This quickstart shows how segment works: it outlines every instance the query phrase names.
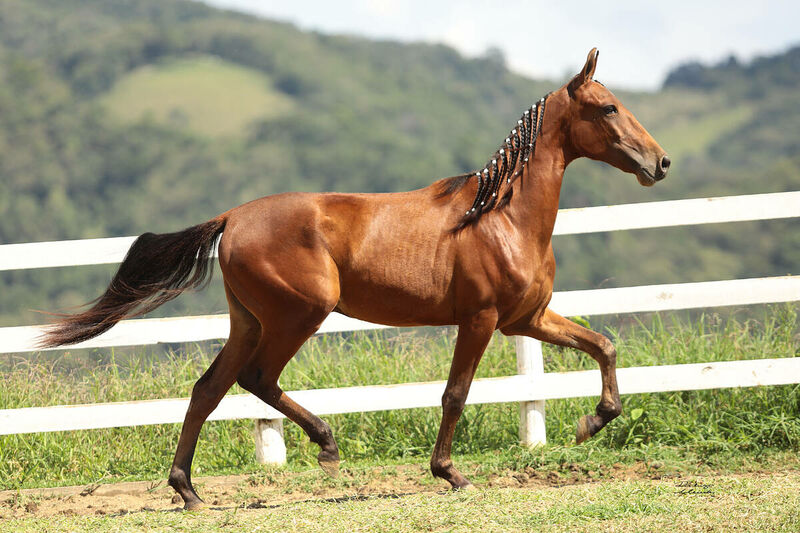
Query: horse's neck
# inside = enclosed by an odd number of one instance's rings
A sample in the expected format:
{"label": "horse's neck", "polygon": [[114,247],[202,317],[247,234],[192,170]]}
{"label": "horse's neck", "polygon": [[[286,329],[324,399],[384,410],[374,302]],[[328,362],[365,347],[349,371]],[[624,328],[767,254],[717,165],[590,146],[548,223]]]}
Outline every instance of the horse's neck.
{"label": "horse's neck", "polygon": [[518,182],[514,186],[515,190],[509,207],[514,223],[528,242],[546,248],[549,244],[558,210],[560,191],[565,168],[568,163],[558,139],[551,137],[543,136],[538,145],[531,164],[523,171]]}

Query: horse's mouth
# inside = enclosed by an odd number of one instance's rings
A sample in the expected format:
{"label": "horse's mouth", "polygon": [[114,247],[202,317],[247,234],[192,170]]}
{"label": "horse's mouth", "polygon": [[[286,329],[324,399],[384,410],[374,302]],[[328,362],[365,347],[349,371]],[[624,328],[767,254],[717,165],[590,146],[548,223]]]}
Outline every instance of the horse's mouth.
{"label": "horse's mouth", "polygon": [[651,158],[642,156],[640,152],[631,148],[624,151],[631,163],[628,169],[633,168],[633,172],[636,176],[638,181],[642,186],[651,187],[666,177],[669,164],[668,159],[665,155],[661,159],[667,161],[662,168],[660,160],[654,164],[649,164],[645,163]]}
{"label": "horse's mouth", "polygon": [[655,177],[651,171],[644,167],[640,167],[640,169],[636,172],[636,176],[638,181],[642,186],[649,187],[653,186],[657,182],[664,177],[659,178]]}

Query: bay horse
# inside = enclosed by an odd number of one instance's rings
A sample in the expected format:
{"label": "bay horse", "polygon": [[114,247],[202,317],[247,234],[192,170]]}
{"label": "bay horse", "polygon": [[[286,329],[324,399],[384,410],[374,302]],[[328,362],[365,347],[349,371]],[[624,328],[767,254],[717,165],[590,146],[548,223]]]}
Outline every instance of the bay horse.
{"label": "bay horse", "polygon": [[548,310],[556,267],[551,242],[565,167],[578,157],[590,157],[635,175],[641,185],[651,186],[665,177],[671,162],[661,147],[609,90],[593,79],[599,53],[593,48],[579,74],[525,111],[501,146],[480,171],[440,180],[425,188],[408,192],[376,194],[286,193],[260,198],[232,209],[208,221],[176,233],[141,235],[132,245],[105,293],[87,311],[63,318],[44,334],[41,345],[51,347],[84,341],[107,330],[123,318],[144,314],[188,289],[204,285],[213,266],[209,258],[219,238],[219,261],[230,311],[230,337],[194,387],[168,480],[190,510],[204,505],[191,484],[190,469],[201,425],[235,382],[295,422],[320,448],[318,463],[330,475],[338,473],[339,451],[328,424],[293,401],[277,383],[286,364],[332,311],[371,322],[395,326],[458,325],[454,355],[442,401],[442,420],[430,464],[432,473],[459,489],[473,488],[451,461],[451,444],[476,368],[495,330],[507,335],[523,335],[584,351],[599,363],[602,379],[601,398],[595,412],[579,419],[575,438],[579,443],[595,434],[622,411],[616,379],[616,351],[609,339]]}

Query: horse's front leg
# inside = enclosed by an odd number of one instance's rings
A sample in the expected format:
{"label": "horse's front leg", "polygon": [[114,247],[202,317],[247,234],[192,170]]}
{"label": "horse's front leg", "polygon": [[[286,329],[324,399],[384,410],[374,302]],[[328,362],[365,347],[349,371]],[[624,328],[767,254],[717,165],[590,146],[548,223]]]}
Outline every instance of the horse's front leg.
{"label": "horse's front leg", "polygon": [[473,486],[454,466],[451,459],[451,448],[455,428],[463,410],[472,380],[480,360],[497,324],[497,313],[493,310],[477,314],[459,326],[454,355],[447,384],[442,399],[443,416],[431,461],[431,470],[434,476],[447,480],[454,488],[468,488]]}
{"label": "horse's front leg", "polygon": [[596,415],[584,415],[577,424],[576,442],[580,443],[591,437],[599,431],[609,422],[621,414],[622,408],[616,377],[616,350],[610,340],[603,335],[583,327],[547,309],[541,317],[526,325],[516,325],[502,329],[503,333],[508,334],[529,336],[549,343],[567,347],[576,348],[589,354],[599,363],[602,381],[601,399],[596,408]]}

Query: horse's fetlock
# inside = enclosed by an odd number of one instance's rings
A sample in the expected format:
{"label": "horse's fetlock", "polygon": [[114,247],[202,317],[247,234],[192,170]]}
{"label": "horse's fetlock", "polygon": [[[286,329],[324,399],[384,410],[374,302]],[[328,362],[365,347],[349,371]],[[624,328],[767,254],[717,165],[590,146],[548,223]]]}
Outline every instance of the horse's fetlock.
{"label": "horse's fetlock", "polygon": [[173,466],[170,471],[168,478],[168,485],[176,490],[180,490],[189,486],[189,480],[187,474],[181,469],[177,467]]}
{"label": "horse's fetlock", "polygon": [[430,464],[430,468],[433,476],[441,478],[445,478],[448,476],[449,470],[453,467],[453,463],[451,459],[444,460],[436,459],[432,459]]}
{"label": "horse's fetlock", "polygon": [[335,441],[332,430],[328,424],[319,419],[319,423],[315,424],[313,428],[313,432],[309,431],[309,435],[312,442],[318,445],[323,450],[329,453],[338,455],[338,447]]}
{"label": "horse's fetlock", "polygon": [[605,422],[607,422],[619,416],[622,412],[622,403],[618,399],[610,402],[602,401],[597,405],[596,412]]}
{"label": "horse's fetlock", "polygon": [[321,446],[325,446],[330,445],[330,443],[334,441],[333,434],[332,430],[328,424],[320,420],[320,422],[316,428],[316,439],[317,443]]}

